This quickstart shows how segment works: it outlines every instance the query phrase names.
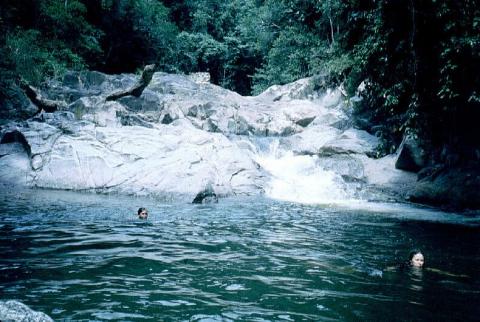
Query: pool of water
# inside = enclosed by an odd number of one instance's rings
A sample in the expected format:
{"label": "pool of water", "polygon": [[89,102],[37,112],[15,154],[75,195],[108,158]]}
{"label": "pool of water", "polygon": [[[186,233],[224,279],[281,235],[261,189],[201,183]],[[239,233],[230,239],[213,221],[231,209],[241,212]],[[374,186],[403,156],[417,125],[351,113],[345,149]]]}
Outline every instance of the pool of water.
{"label": "pool of water", "polygon": [[[480,217],[476,214],[453,214],[401,204],[355,203],[308,205],[276,201],[262,197],[222,199],[215,205],[195,205],[177,202],[163,202],[152,199],[37,190],[11,191],[1,190],[0,198],[0,300],[15,299],[49,315],[55,320],[190,321],[411,321],[419,320],[478,321],[480,297]],[[424,250],[427,266],[443,271],[386,269],[405,259],[413,247]],[[139,206],[147,207],[151,213],[147,221],[138,220],[134,214]]]}

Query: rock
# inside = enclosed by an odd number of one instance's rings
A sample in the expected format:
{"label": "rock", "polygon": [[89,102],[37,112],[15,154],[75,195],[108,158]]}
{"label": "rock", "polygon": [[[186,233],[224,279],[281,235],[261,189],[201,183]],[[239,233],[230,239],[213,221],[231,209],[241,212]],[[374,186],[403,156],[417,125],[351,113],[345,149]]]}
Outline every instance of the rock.
{"label": "rock", "polygon": [[205,188],[205,189],[201,191],[197,194],[192,202],[192,203],[197,204],[214,203],[218,203],[218,198],[212,187],[211,183],[209,183]]}
{"label": "rock", "polygon": [[37,112],[38,108],[29,100],[25,94],[19,87],[12,83],[0,84],[0,124],[5,122],[8,120],[23,120],[28,118],[32,116]]}
{"label": "rock", "polygon": [[379,142],[378,138],[369,134],[365,131],[354,129],[348,129],[342,133],[331,140],[322,145],[322,146],[317,153],[323,156],[328,156],[340,154],[360,154],[369,155],[373,154]]}
{"label": "rock", "polygon": [[47,315],[41,312],[34,311],[24,304],[20,302],[13,300],[9,300],[7,301],[0,301],[0,321],[11,321],[34,322],[53,322],[53,320]]}
{"label": "rock", "polygon": [[[14,130],[10,131],[6,131],[3,135],[0,141],[0,144],[4,146],[1,146],[4,148],[6,144],[13,143],[18,143],[24,150],[28,155],[31,155],[31,147],[30,145],[23,134],[17,130]],[[1,154],[4,155],[11,153],[6,151]]]}
{"label": "rock", "polygon": [[163,108],[160,114],[159,118],[159,122],[163,124],[169,124],[176,120],[185,118],[185,117],[181,109],[175,104],[166,104]]}
{"label": "rock", "polygon": [[125,113],[126,114],[121,114],[121,121],[120,121],[123,126],[141,126],[149,128],[153,128],[153,125],[152,125],[140,115],[131,114]]}
{"label": "rock", "polygon": [[407,135],[403,140],[400,146],[397,160],[394,166],[398,169],[414,172],[418,172],[422,168],[426,166],[426,160],[427,160],[425,151],[421,148],[417,141],[411,136]]}
{"label": "rock", "polygon": [[291,136],[283,141],[283,143],[288,145],[297,154],[301,154],[314,155],[319,154],[321,149],[327,142],[335,140],[342,132],[336,129],[329,126],[315,125],[309,127],[302,132]]}
{"label": "rock", "polygon": [[397,169],[394,166],[396,159],[396,155],[388,155],[380,159],[362,158],[363,167],[366,185],[364,188],[366,196],[366,198],[372,198],[367,195],[385,194],[389,197],[392,197],[396,200],[405,200],[412,191],[417,183],[417,174]]}
{"label": "rock", "polygon": [[288,84],[282,85],[274,85],[270,87],[260,94],[259,97],[273,101],[289,100],[294,99],[298,99],[302,100],[315,98],[319,93],[315,90],[315,80],[311,77],[308,78],[304,78]]}
{"label": "rock", "polygon": [[160,112],[163,108],[163,106],[161,98],[150,90],[145,90],[141,97],[127,96],[118,99],[118,102],[125,106],[129,110],[135,112],[155,111]]}
{"label": "rock", "polygon": [[410,195],[410,200],[416,202],[429,204],[437,206],[445,206],[455,210],[468,208],[475,209],[480,209],[480,169],[477,167],[461,167],[449,168],[448,167],[441,169],[437,169],[428,175],[419,180]]}
{"label": "rock", "polygon": [[[87,72],[81,74],[83,82],[83,83],[86,88],[97,88],[104,84],[108,79],[107,75],[104,74],[99,72],[93,71],[87,71]],[[133,79],[132,82],[133,84]]]}
{"label": "rock", "polygon": [[356,182],[365,180],[364,166],[361,159],[354,156],[348,155],[343,155],[336,155],[326,158],[321,158],[318,163],[324,170],[332,171],[339,175],[347,182]]}
{"label": "rock", "polygon": [[31,165],[33,170],[37,170],[40,169],[43,165],[43,159],[41,155],[36,155],[32,157],[31,161]]}
{"label": "rock", "polygon": [[[62,111],[43,114],[23,122],[8,122],[0,130],[3,139],[0,145],[0,183],[13,183],[30,187],[78,190],[137,195],[148,195],[167,200],[174,199],[202,202],[215,202],[219,197],[263,194],[273,176],[258,161],[259,154],[287,150],[295,157],[302,153],[312,167],[324,168],[328,173],[335,171],[335,178],[342,187],[348,185],[361,192],[364,185],[392,188],[406,176],[405,172],[391,168],[395,173],[390,181],[374,176],[377,165],[383,162],[368,158],[379,140],[365,132],[351,128],[350,112],[341,89],[317,91],[308,78],[290,84],[273,87],[258,96],[244,97],[203,80],[181,75],[155,73],[151,81],[139,97],[127,96],[106,103],[106,93],[116,93],[129,88],[139,79],[134,74],[108,75],[96,72],[71,72],[65,76],[62,83],[51,82],[44,92],[48,99],[62,99],[71,103]],[[384,174],[389,174],[385,165]]]}
{"label": "rock", "polygon": [[0,158],[1,162],[0,173],[0,184],[6,185],[10,190],[12,186],[19,186],[24,187],[29,184],[29,180],[28,175],[31,171],[30,158],[22,143],[14,142],[12,143],[4,143],[0,144]]}
{"label": "rock", "polygon": [[199,72],[195,73],[192,73],[188,75],[188,78],[194,82],[199,84],[206,83],[210,83],[210,77],[211,79],[210,73],[206,72]]}
{"label": "rock", "polygon": [[303,127],[306,127],[313,122],[316,117],[317,116],[306,116],[308,117],[301,118],[295,121],[295,124],[297,124]]}
{"label": "rock", "polygon": [[155,195],[162,198],[183,197],[192,198],[205,187],[205,182],[213,182],[221,195],[244,194],[255,194],[260,191],[264,175],[246,153],[242,151],[221,134],[210,133],[180,124],[173,124],[149,128],[141,126],[125,126],[121,128],[98,127],[93,131],[86,127],[75,135],[61,134],[51,147],[46,140],[44,148],[35,145],[35,152],[42,151],[48,155],[48,163],[43,156],[43,165],[35,169],[33,184],[38,187],[66,189],[90,189],[101,192],[114,192],[139,195]]}
{"label": "rock", "polygon": [[63,80],[62,82],[64,86],[76,89],[80,89],[82,86],[81,79],[80,81],[80,76],[78,72],[74,72],[70,71],[64,75]]}

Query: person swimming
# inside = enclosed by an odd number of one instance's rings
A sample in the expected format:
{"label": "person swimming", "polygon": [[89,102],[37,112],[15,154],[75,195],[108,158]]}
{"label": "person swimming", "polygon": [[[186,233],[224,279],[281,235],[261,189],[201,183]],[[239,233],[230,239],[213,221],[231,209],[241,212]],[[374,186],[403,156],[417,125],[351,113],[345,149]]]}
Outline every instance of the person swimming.
{"label": "person swimming", "polygon": [[148,212],[146,208],[142,207],[140,208],[139,208],[137,212],[139,220],[140,219],[147,219],[148,217]]}
{"label": "person swimming", "polygon": [[422,251],[418,249],[414,249],[409,253],[408,260],[398,265],[394,266],[387,267],[385,271],[392,271],[396,269],[404,270],[407,269],[412,268],[419,272],[418,269],[420,269],[446,276],[453,277],[458,277],[465,278],[470,276],[462,274],[456,274],[448,272],[438,269],[430,267],[426,267],[425,262],[425,257]]}
{"label": "person swimming", "polygon": [[403,270],[411,268],[424,268],[425,262],[425,258],[421,250],[417,249],[414,249],[410,251],[408,256],[408,260],[405,261],[394,265],[395,266],[388,266],[385,271],[392,271],[398,269]]}
{"label": "person swimming", "polygon": [[408,266],[413,267],[421,268],[423,267],[425,263],[425,259],[423,254],[420,250],[416,249],[414,250],[413,250],[409,253],[409,257]]}

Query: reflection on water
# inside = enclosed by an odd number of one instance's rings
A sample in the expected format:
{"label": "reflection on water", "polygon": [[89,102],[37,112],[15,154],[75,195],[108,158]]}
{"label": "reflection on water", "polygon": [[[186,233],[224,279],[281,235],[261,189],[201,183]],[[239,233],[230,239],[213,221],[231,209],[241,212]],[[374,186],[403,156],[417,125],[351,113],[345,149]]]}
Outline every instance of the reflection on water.
{"label": "reflection on water", "polygon": [[[50,191],[32,191],[10,192],[3,190],[0,194],[0,300],[16,299],[59,320],[69,320],[266,321],[452,320],[473,321],[479,317],[480,284],[478,276],[480,223],[479,217],[444,213],[394,204],[305,205],[274,201],[265,198],[225,199],[215,205],[196,205],[177,203],[161,203],[156,200]],[[386,271],[385,267],[404,260],[412,247],[423,248],[428,266],[469,277],[454,277],[424,270]],[[150,215],[147,221],[138,221],[135,210],[141,206],[148,207]]]}

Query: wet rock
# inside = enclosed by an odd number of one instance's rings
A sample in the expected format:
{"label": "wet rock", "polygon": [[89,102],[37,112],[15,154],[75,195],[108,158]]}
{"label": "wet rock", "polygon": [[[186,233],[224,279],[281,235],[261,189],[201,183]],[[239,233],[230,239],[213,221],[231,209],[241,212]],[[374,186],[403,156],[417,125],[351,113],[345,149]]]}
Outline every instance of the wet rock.
{"label": "wet rock", "polygon": [[445,167],[441,169],[437,168],[433,169],[429,175],[425,173],[421,180],[418,181],[410,195],[410,200],[416,202],[429,204],[437,206],[445,206],[454,209],[480,209],[480,170],[478,167],[470,166],[468,167],[457,167],[453,168]]}
{"label": "wet rock", "polygon": [[72,72],[65,77],[62,83],[52,83],[45,93],[48,98],[63,97],[67,100],[77,97],[63,110],[20,123],[8,122],[1,133],[17,131],[25,140],[24,145],[30,148],[29,152],[15,153],[4,147],[5,154],[0,159],[0,169],[16,169],[9,172],[1,171],[0,180],[17,181],[32,187],[80,190],[138,195],[150,195],[168,199],[215,201],[220,196],[262,194],[271,176],[257,161],[258,146],[252,143],[260,138],[271,140],[277,137],[282,147],[288,147],[296,154],[307,154],[319,159],[318,165],[337,172],[344,181],[370,183],[369,161],[368,154],[375,149],[377,139],[365,132],[350,128],[349,113],[341,89],[316,91],[309,79],[271,88],[264,93],[253,97],[243,97],[235,93],[204,81],[197,82],[186,76],[156,73],[140,97],[126,96],[114,102],[105,100],[107,94],[130,88],[139,78],[134,74],[108,75],[96,72]]}
{"label": "wet rock", "polygon": [[88,88],[98,88],[108,80],[108,77],[104,74],[99,72],[93,71],[88,71],[82,74],[82,79],[85,87]]}
{"label": "wet rock", "polygon": [[379,142],[378,138],[369,134],[365,131],[354,129],[348,129],[329,141],[322,145],[318,152],[319,155],[324,156],[328,156],[342,154],[350,155],[353,154],[360,154],[369,155],[373,153],[377,146]]}
{"label": "wet rock", "polygon": [[417,140],[416,140],[411,136],[406,136],[403,140],[400,146],[397,160],[394,166],[398,169],[414,172],[417,172],[421,169],[426,166],[426,161],[427,159],[425,151],[421,148]]}
{"label": "wet rock", "polygon": [[208,184],[205,188],[205,189],[201,191],[197,194],[192,202],[192,203],[196,204],[217,203],[218,203],[218,198],[211,184]]}
{"label": "wet rock", "polygon": [[11,321],[34,322],[53,322],[53,320],[47,315],[41,312],[35,311],[31,309],[23,303],[13,300],[7,301],[0,301],[0,321]]}
{"label": "wet rock", "polygon": [[70,71],[65,74],[62,82],[64,86],[76,89],[80,89],[82,86],[79,73]]}
{"label": "wet rock", "polygon": [[0,84],[0,124],[8,120],[23,120],[29,118],[37,112],[38,108],[33,104],[30,101],[24,93],[19,87],[12,83],[8,84]]}

